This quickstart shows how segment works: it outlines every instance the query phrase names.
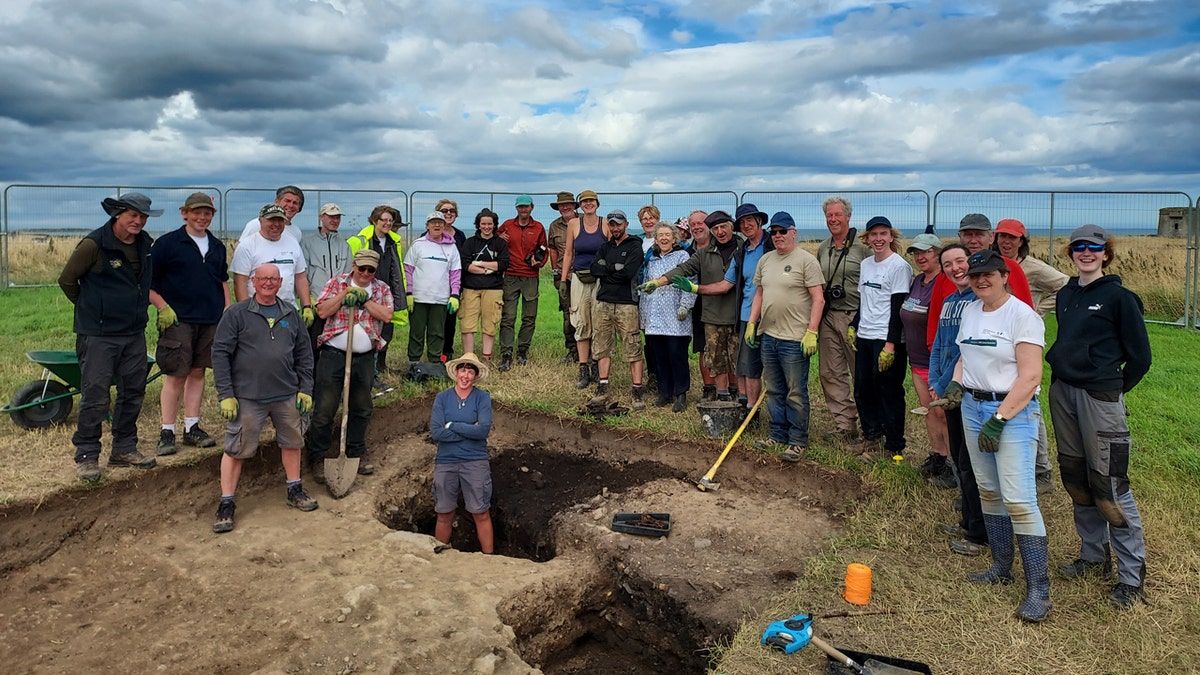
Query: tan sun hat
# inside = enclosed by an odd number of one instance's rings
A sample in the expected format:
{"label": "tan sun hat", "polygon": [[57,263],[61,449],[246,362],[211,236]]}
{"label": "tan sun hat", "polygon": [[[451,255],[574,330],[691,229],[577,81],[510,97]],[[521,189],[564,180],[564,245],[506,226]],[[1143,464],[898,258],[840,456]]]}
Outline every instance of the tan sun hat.
{"label": "tan sun hat", "polygon": [[475,367],[478,373],[476,381],[481,381],[487,378],[488,372],[487,366],[478,359],[474,352],[466,352],[460,358],[452,360],[446,363],[447,374],[453,379],[455,373],[460,365],[471,365]]}

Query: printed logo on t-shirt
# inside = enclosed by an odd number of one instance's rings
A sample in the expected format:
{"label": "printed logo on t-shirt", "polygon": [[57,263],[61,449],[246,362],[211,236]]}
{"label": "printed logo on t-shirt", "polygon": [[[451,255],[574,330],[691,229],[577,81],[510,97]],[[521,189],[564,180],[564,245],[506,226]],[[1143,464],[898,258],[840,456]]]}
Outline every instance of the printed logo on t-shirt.
{"label": "printed logo on t-shirt", "polygon": [[1088,308],[1089,311],[1099,311],[1102,307],[1103,305],[1099,303],[1091,305]]}
{"label": "printed logo on t-shirt", "polygon": [[878,289],[882,289],[882,285],[877,282],[863,281],[863,285],[870,288]]}
{"label": "printed logo on t-shirt", "polygon": [[998,341],[994,339],[976,338],[967,338],[962,340],[962,344],[985,347],[994,347],[998,346]]}
{"label": "printed logo on t-shirt", "polygon": [[287,265],[291,265],[295,263],[294,259],[274,259],[274,260],[267,261],[272,264],[281,265],[279,264]]}

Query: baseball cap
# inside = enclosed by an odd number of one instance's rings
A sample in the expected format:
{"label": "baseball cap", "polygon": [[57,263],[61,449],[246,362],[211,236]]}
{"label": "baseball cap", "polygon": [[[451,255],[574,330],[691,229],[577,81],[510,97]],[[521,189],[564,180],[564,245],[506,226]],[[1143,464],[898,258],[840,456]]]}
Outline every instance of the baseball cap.
{"label": "baseball cap", "polygon": [[916,236],[909,245],[907,250],[912,250],[927,251],[936,248],[941,249],[943,245],[940,239],[936,235],[928,233],[923,233]]}
{"label": "baseball cap", "polygon": [[592,190],[584,190],[580,192],[576,201],[581,202],[586,199],[593,199],[599,201],[598,196],[596,192]]}
{"label": "baseball cap", "polygon": [[968,275],[984,273],[995,271],[1008,271],[1008,266],[1001,254],[991,249],[983,249],[971,255],[968,259]]}
{"label": "baseball cap", "polygon": [[343,215],[339,206],[335,203],[325,203],[319,211],[320,215],[338,216]]}
{"label": "baseball cap", "polygon": [[785,229],[796,229],[796,225],[793,218],[788,212],[780,211],[771,216],[768,227],[781,227]]}
{"label": "baseball cap", "polygon": [[626,215],[623,211],[619,209],[615,209],[607,214],[606,218],[609,220],[614,220],[623,223],[629,223]]}
{"label": "baseball cap", "polygon": [[516,196],[515,202],[515,206],[533,206],[533,201],[530,195],[526,194]]}
{"label": "baseball cap", "polygon": [[1109,235],[1104,229],[1096,225],[1089,224],[1080,227],[1073,230],[1070,236],[1069,243],[1080,241],[1097,244],[1104,244],[1108,241]]}
{"label": "baseball cap", "polygon": [[259,213],[259,218],[275,219],[273,218],[287,219],[286,213],[282,207],[273,203],[263,206]]}
{"label": "baseball cap", "polygon": [[213,198],[209,195],[203,192],[194,192],[186,198],[185,202],[181,208],[187,210],[198,208],[207,208],[216,211]]}
{"label": "baseball cap", "polygon": [[868,220],[864,228],[864,231],[869,231],[875,227],[880,226],[885,226],[889,228],[893,227],[889,219],[883,216],[876,216]]}
{"label": "baseball cap", "polygon": [[982,214],[973,213],[965,215],[960,222],[959,232],[967,230],[978,230],[989,231],[993,228],[989,219]]}
{"label": "baseball cap", "polygon": [[356,266],[368,265],[378,268],[380,259],[379,253],[373,249],[367,248],[363,248],[356,252],[353,259]]}
{"label": "baseball cap", "polygon": [[425,222],[428,223],[435,220],[439,221],[446,222],[445,216],[439,211],[433,211],[426,216]]}
{"label": "baseball cap", "polygon": [[1006,234],[1016,237],[1025,237],[1027,236],[1025,227],[1021,221],[1014,219],[1002,219],[996,225],[995,232]]}

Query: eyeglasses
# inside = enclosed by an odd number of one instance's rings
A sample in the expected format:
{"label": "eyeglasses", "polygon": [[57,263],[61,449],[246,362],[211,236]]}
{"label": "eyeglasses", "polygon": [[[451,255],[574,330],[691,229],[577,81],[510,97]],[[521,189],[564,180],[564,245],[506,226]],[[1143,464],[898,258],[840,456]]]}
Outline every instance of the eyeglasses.
{"label": "eyeglasses", "polygon": [[786,229],[773,228],[769,230],[771,236],[779,236],[784,235],[791,232],[793,230]]}
{"label": "eyeglasses", "polygon": [[455,209],[451,208],[444,208],[439,210],[441,214],[448,215],[455,215],[459,212]]}
{"label": "eyeglasses", "polygon": [[1070,250],[1073,252],[1080,252],[1087,251],[1097,253],[1103,252],[1105,248],[1105,244],[1100,244],[1085,242],[1077,242],[1070,245]]}
{"label": "eyeglasses", "polygon": [[358,266],[357,269],[362,272],[369,274],[375,274],[377,268],[369,266]]}
{"label": "eyeglasses", "polygon": [[265,283],[275,283],[277,284],[282,282],[282,277],[252,277],[257,281]]}

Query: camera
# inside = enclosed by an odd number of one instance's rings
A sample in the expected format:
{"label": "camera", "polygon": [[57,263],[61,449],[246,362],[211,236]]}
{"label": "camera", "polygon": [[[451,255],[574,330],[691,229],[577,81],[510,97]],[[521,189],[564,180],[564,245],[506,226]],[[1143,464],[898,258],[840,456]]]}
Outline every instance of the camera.
{"label": "camera", "polygon": [[525,259],[526,264],[532,267],[543,264],[547,257],[548,251],[547,247],[543,245],[539,245],[538,247],[529,253]]}
{"label": "camera", "polygon": [[839,300],[845,298],[846,294],[843,286],[839,284],[834,284],[826,288],[826,299]]}

